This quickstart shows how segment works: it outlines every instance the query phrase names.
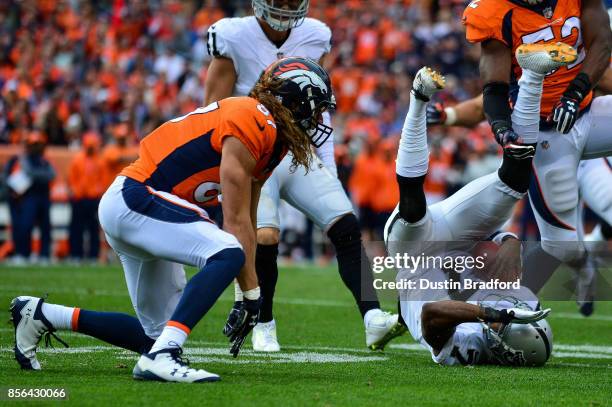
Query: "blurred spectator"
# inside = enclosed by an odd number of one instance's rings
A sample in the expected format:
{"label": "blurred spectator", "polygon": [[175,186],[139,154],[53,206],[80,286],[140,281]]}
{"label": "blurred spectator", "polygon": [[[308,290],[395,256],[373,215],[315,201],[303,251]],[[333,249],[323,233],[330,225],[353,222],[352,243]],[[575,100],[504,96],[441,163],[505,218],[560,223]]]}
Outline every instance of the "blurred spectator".
{"label": "blurred spectator", "polygon": [[28,134],[25,139],[25,150],[23,154],[11,158],[4,169],[4,178],[9,189],[9,204],[15,253],[13,260],[15,264],[24,264],[30,260],[32,241],[32,232],[36,225],[40,231],[40,246],[39,259],[43,262],[48,262],[50,257],[51,236],[50,215],[50,183],[55,177],[55,170],[44,157],[46,138],[42,133],[35,131]]}
{"label": "blurred spectator", "polygon": [[121,171],[124,167],[135,161],[138,156],[138,150],[136,146],[131,146],[129,143],[129,130],[127,124],[123,123],[114,126],[113,131],[114,143],[110,143],[105,146],[102,152],[102,157],[106,168],[107,180],[106,185],[110,186],[114,179]]}
{"label": "blurred spectator", "polygon": [[398,146],[395,140],[384,140],[380,145],[377,162],[373,175],[374,179],[372,182],[376,187],[375,194],[372,198],[371,205],[375,217],[374,234],[375,240],[383,240],[384,227],[388,219],[399,201],[399,190],[396,178],[396,169],[395,162]]}
{"label": "blurred spectator", "polygon": [[379,141],[377,138],[369,137],[366,141],[363,149],[356,158],[351,176],[349,180],[349,188],[354,202],[357,206],[359,211],[359,216],[364,235],[364,239],[369,240],[373,240],[377,221],[375,213],[372,206],[379,192],[375,175],[378,163],[377,148]]}
{"label": "blurred spectator", "polygon": [[[84,135],[82,141],[82,150],[76,154],[69,168],[69,182],[71,193],[71,206],[72,212],[70,226],[70,255],[73,260],[81,260],[84,256],[91,260],[97,260],[100,246],[99,229],[97,211],[100,199],[106,188],[108,179],[107,170],[100,152],[100,139],[97,134],[90,132]],[[84,233],[88,234],[88,248],[86,256],[84,249]]]}

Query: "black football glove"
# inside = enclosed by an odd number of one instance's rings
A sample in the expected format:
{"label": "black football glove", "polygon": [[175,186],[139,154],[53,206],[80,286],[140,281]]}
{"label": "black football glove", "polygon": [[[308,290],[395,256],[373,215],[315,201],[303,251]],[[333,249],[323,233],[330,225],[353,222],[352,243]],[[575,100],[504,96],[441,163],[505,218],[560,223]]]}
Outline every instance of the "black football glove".
{"label": "black football glove", "polygon": [[513,129],[504,125],[495,125],[494,123],[493,128],[494,135],[496,140],[504,150],[504,153],[513,158],[520,160],[531,158],[535,155],[535,146],[523,144],[521,138],[515,133]]}
{"label": "black football glove", "polygon": [[577,119],[579,112],[580,101],[564,96],[563,95],[558,103],[553,107],[553,120],[556,124],[556,129],[559,133],[566,134],[570,131]]}
{"label": "black football glove", "polygon": [[258,321],[262,298],[255,300],[243,299],[245,300],[235,302],[229,315],[223,331],[224,335],[228,337],[232,345],[229,352],[236,358],[246,338]]}
{"label": "black football glove", "polygon": [[556,124],[556,130],[563,134],[567,134],[571,129],[575,123],[578,117],[582,100],[588,95],[591,89],[591,85],[589,77],[584,73],[579,73],[570,83],[560,99],[553,108],[552,119]]}
{"label": "black football glove", "polygon": [[444,105],[441,103],[431,103],[427,105],[426,115],[427,119],[427,125],[436,125],[445,124],[447,117],[447,115],[444,109]]}

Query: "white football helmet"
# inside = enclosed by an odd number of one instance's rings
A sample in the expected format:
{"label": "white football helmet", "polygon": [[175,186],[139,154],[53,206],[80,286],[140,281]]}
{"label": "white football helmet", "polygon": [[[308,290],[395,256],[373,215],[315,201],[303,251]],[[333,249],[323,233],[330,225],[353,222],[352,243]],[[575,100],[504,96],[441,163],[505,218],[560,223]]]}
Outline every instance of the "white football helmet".
{"label": "white football helmet", "polygon": [[309,0],[252,0],[252,6],[256,17],[264,20],[272,28],[277,31],[285,31],[297,27],[302,24],[307,14],[309,6]]}
{"label": "white football helmet", "polygon": [[[553,342],[553,335],[552,330],[545,318],[536,322],[524,324],[514,323],[504,324],[498,329],[493,329],[489,323],[483,323],[483,329],[489,351],[489,355],[492,361],[501,365],[516,366],[541,366],[545,364],[549,358],[552,352]],[[508,301],[514,304],[514,308],[521,308],[530,309],[526,303],[515,297],[510,296],[500,297],[500,301]]]}

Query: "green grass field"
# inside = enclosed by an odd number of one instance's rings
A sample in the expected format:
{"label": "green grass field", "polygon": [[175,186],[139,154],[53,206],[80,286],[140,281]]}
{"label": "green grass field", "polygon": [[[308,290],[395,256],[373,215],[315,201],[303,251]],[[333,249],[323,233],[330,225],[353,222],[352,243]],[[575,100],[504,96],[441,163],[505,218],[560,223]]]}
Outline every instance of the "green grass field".
{"label": "green grass field", "polygon": [[[0,387],[5,392],[8,387],[65,388],[69,395],[67,402],[82,405],[200,405],[204,406],[273,405],[377,406],[382,405],[606,405],[612,404],[612,302],[598,302],[596,312],[589,320],[579,316],[574,303],[546,303],[554,309],[550,319],[554,332],[554,352],[551,361],[543,368],[460,367],[452,368],[438,366],[407,335],[394,341],[385,352],[370,352],[365,347],[362,320],[333,268],[283,268],[279,279],[275,313],[282,352],[271,356],[251,353],[249,338],[239,359],[232,359],[221,330],[234,295],[228,290],[191,335],[186,351],[193,364],[222,375],[222,382],[192,385],[139,382],[132,379],[131,370],[138,356],[109,346],[90,338],[67,332],[60,336],[70,344],[70,348],[42,349],[39,353],[43,372],[21,371],[12,356],[13,332],[10,324],[0,325]],[[7,310],[12,297],[22,294],[39,295],[49,293],[48,301],[90,309],[132,312],[121,270],[117,267],[54,267],[42,269],[12,269],[0,267],[0,302]],[[387,303],[386,308],[393,309],[395,304]]]}

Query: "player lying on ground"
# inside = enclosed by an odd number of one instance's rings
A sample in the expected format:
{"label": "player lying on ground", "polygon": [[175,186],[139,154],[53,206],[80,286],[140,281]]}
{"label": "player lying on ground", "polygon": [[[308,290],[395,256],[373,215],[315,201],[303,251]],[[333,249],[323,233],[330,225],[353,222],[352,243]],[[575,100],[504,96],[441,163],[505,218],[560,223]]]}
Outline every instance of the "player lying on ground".
{"label": "player lying on ground", "polygon": [[[225,99],[165,123],[142,140],[138,160],[124,170],[103,196],[99,209],[100,221],[108,242],[118,255],[123,266],[129,293],[138,319],[126,314],[91,311],[45,303],[38,297],[17,297],[12,301],[11,311],[15,332],[15,357],[23,369],[41,369],[35,351],[42,335],[59,330],[74,330],[141,354],[133,372],[135,378],[147,380],[198,382],[220,380],[218,375],[190,367],[181,357],[182,347],[190,332],[211,307],[233,279],[237,278],[244,293],[244,299],[231,324],[227,324],[224,331],[232,343],[231,352],[236,356],[245,338],[256,323],[261,299],[255,271],[255,230],[257,206],[261,185],[287,152],[291,150],[293,166],[308,166],[312,160],[310,142],[322,131],[319,123],[323,111],[336,107],[327,73],[313,61],[303,58],[286,58],[271,65],[247,97]],[[219,229],[200,206],[223,192],[224,231]],[[183,265],[195,266],[201,270],[186,283]]]}
{"label": "player lying on ground", "polygon": [[[323,120],[329,131],[316,140],[316,155],[309,170],[302,168],[292,171],[289,153],[262,187],[257,217],[257,237],[256,268],[262,295],[262,304],[259,322],[253,331],[253,349],[257,351],[275,352],[280,351],[273,314],[273,299],[278,276],[277,260],[280,231],[279,205],[281,199],[298,209],[327,234],[336,251],[339,273],[344,283],[354,297],[365,326],[366,346],[372,349],[381,349],[393,338],[405,332],[397,316],[382,311],[374,290],[370,263],[363,248],[360,228],[351,203],[337,178],[330,115],[326,113]],[[266,66],[284,55],[302,56],[321,61],[331,50],[331,31],[325,24],[318,20],[306,17],[309,4],[309,0],[253,0],[253,16],[238,18],[225,18],[212,25],[208,32],[208,51],[212,58],[205,86],[205,102],[209,103],[229,96],[246,94]],[[240,306],[242,295],[237,288],[236,306]]]}
{"label": "player lying on ground", "polygon": [[[516,203],[527,193],[528,178],[535,149],[530,141],[537,136],[542,85],[546,73],[576,60],[576,50],[564,44],[549,45],[524,45],[517,49],[516,58],[525,72],[519,82],[520,88],[513,115],[513,123],[518,135],[515,139],[509,140],[504,151],[502,164],[498,171],[475,180],[448,198],[429,207],[426,203],[423,186],[428,167],[428,153],[426,125],[426,106],[432,95],[444,86],[444,79],[438,74],[426,68],[421,69],[414,80],[409,109],[403,129],[399,147],[396,170],[400,193],[400,202],[385,226],[385,239],[390,256],[401,255],[412,249],[405,242],[416,242],[426,255],[447,255],[438,251],[434,242],[458,242],[462,251],[469,252],[476,242],[486,240],[508,220]],[[421,338],[420,315],[422,305],[433,298],[414,297],[415,290],[400,290],[400,305],[401,313],[415,339]],[[450,338],[457,323],[472,321],[481,316],[472,309],[472,315],[465,314],[446,326]],[[426,271],[428,278],[436,280],[445,279],[446,272],[439,268]],[[440,354],[442,349],[438,340],[431,352]],[[427,249],[436,251],[429,253]]]}

